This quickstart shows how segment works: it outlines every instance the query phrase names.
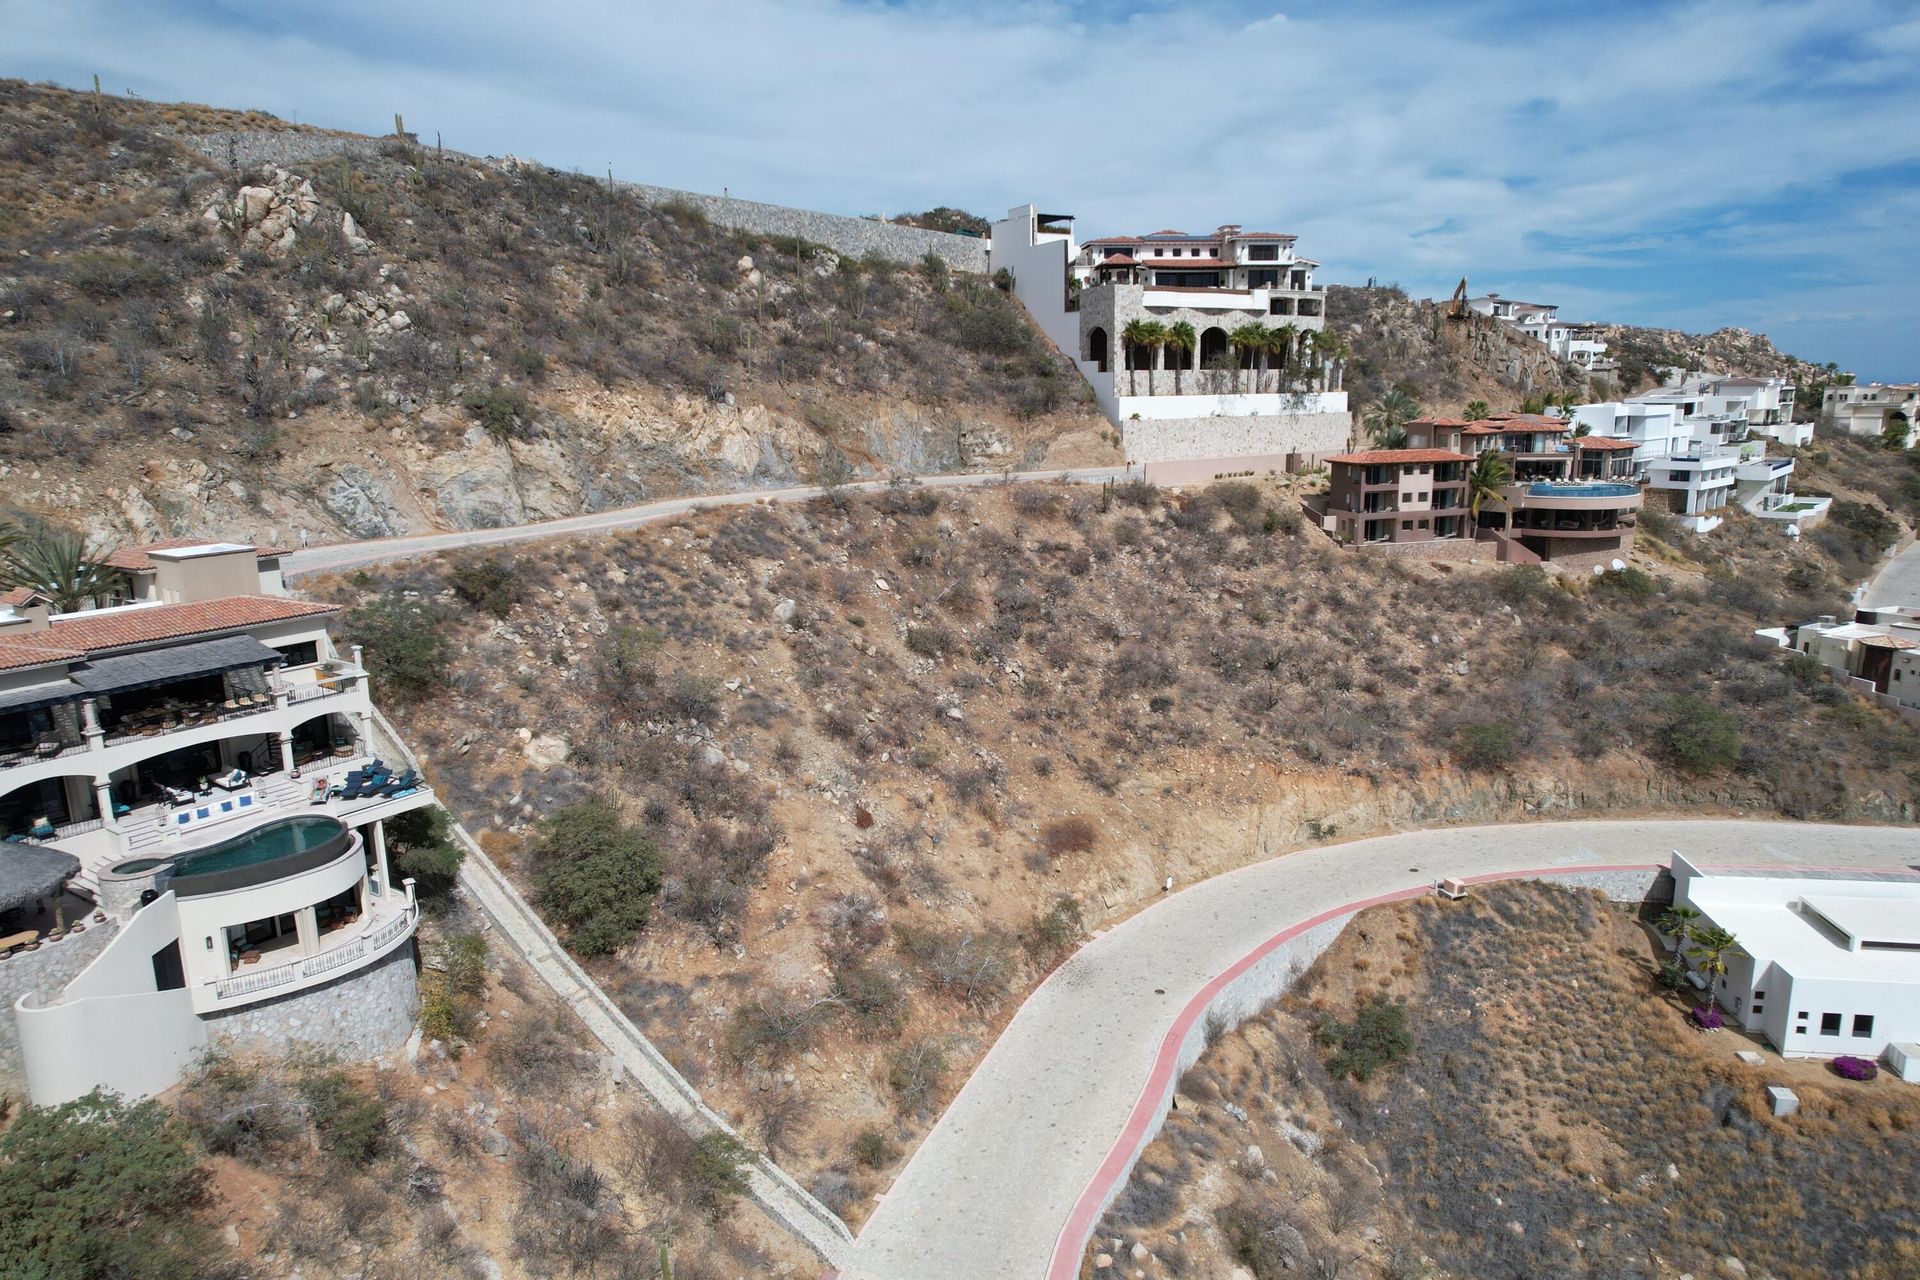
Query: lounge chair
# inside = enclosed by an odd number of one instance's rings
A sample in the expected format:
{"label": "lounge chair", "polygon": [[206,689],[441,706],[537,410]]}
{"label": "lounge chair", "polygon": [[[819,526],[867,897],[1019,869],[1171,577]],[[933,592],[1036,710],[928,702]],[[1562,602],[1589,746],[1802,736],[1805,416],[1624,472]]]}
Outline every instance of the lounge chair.
{"label": "lounge chair", "polygon": [[418,776],[413,770],[409,770],[404,773],[392,779],[380,788],[378,794],[384,797],[391,797],[414,788],[418,781]]}

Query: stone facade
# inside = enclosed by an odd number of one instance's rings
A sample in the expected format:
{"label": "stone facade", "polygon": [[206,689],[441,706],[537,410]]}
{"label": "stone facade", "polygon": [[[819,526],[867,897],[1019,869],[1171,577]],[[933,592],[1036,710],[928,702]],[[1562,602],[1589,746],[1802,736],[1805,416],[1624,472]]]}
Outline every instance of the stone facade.
{"label": "stone facade", "polygon": [[[988,269],[988,240],[885,223],[866,218],[817,212],[630,182],[616,183],[650,203],[680,202],[699,210],[714,224],[751,233],[801,237],[846,256],[859,257],[872,253],[903,263],[916,263],[932,251],[957,270],[984,274]],[[188,141],[208,157],[246,169],[261,165],[296,165],[331,156],[379,154],[393,140],[298,132],[244,131],[195,136]],[[446,153],[499,167],[517,162]]]}
{"label": "stone facade", "polygon": [[103,951],[119,930],[115,922],[96,923],[88,919],[82,933],[70,933],[57,940],[45,940],[32,952],[21,951],[0,959],[0,1090],[18,1093],[25,1089],[14,1005],[24,994],[35,993],[43,1000],[51,1000]]}
{"label": "stone facade", "polygon": [[1220,459],[1297,454],[1307,463],[1346,449],[1352,419],[1344,411],[1240,417],[1217,416],[1186,419],[1127,420],[1121,424],[1125,456],[1129,463],[1145,464],[1198,459]]}
{"label": "stone facade", "polygon": [[401,946],[371,967],[349,973],[338,981],[206,1018],[210,1040],[225,1047],[282,1055],[292,1049],[313,1049],[346,1060],[380,1059],[401,1051],[412,1032],[420,1007],[414,945]]}

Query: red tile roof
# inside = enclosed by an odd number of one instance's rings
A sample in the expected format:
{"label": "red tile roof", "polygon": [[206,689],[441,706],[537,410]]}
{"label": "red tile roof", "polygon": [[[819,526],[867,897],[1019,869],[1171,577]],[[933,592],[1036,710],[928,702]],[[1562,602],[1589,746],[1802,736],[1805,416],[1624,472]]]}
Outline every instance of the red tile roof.
{"label": "red tile roof", "polygon": [[[155,566],[148,552],[218,544],[221,539],[201,537],[172,539],[117,549],[106,557],[102,563],[112,567],[130,571],[150,571]],[[260,559],[277,558],[290,554],[283,550],[264,547],[255,547],[256,556]]]}
{"label": "red tile roof", "polygon": [[1448,450],[1428,448],[1423,449],[1375,450],[1333,456],[1327,460],[1332,463],[1370,465],[1414,464],[1475,461],[1470,456]]}
{"label": "red tile roof", "polygon": [[1158,269],[1219,269],[1233,266],[1233,263],[1217,258],[1185,258],[1162,261],[1152,261],[1146,264]]}
{"label": "red tile roof", "polygon": [[35,633],[30,643],[96,652],[239,629],[257,625],[337,613],[339,605],[263,596],[234,596],[211,601],[102,610],[56,618],[48,630]]}
{"label": "red tile roof", "polygon": [[0,594],[0,606],[17,607],[30,604],[37,600],[45,601],[50,598],[30,587],[21,586],[12,588]]}
{"label": "red tile roof", "polygon": [[1121,253],[1107,257],[1096,263],[1096,267],[1113,266],[1139,266],[1137,259],[1125,253]]}
{"label": "red tile roof", "polygon": [[1631,450],[1637,447],[1635,441],[1591,436],[1575,437],[1570,443],[1583,450],[1597,450],[1606,451]]}
{"label": "red tile roof", "polygon": [[[19,639],[0,639],[0,670],[13,670],[61,662],[77,660],[85,656],[82,651],[62,648],[48,644],[34,644],[23,637]],[[44,635],[46,632],[37,632],[33,635]]]}

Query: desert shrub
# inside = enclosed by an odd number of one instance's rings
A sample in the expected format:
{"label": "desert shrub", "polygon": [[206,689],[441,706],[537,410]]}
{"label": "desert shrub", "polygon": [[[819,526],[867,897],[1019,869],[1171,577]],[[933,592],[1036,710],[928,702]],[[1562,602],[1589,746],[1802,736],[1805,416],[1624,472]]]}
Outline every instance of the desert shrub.
{"label": "desert shrub", "polygon": [[517,387],[496,385],[469,391],[462,403],[487,434],[497,440],[509,440],[524,436],[529,429],[534,411],[525,392]]}
{"label": "desert shrub", "polygon": [[903,1023],[907,1008],[907,999],[899,975],[893,970],[874,965],[855,963],[835,969],[833,997],[861,1025],[869,1030],[897,1031]]}
{"label": "desert shrub", "polygon": [[1012,964],[1004,943],[992,933],[902,926],[895,931],[900,948],[931,988],[972,1007],[984,1007],[999,1001],[1012,977]]}
{"label": "desert shrub", "polygon": [[818,1033],[822,1019],[822,1005],[801,996],[763,991],[758,998],[745,1002],[734,1010],[728,1027],[726,1041],[730,1055],[740,1062],[757,1061],[769,1066],[777,1066],[811,1047]]}
{"label": "desert shrub", "polygon": [[1364,1082],[1381,1069],[1403,1060],[1413,1051],[1413,1037],[1407,1026],[1405,1006],[1382,995],[1373,995],[1361,1006],[1353,1024],[1343,1023],[1327,1014],[1320,1015],[1313,1029],[1314,1038],[1320,1045],[1336,1050],[1326,1063],[1328,1072],[1335,1077],[1350,1076]]}
{"label": "desert shrub", "polygon": [[257,1163],[276,1154],[307,1135],[305,1105],[277,1075],[226,1058],[212,1057],[203,1062],[186,1082],[179,1111],[207,1150]]}
{"label": "desert shrub", "polygon": [[309,1075],[300,1081],[298,1087],[322,1147],[347,1164],[362,1165],[384,1154],[392,1137],[385,1102],[358,1086],[343,1070],[325,1070]]}
{"label": "desert shrub", "polygon": [[1029,952],[1038,961],[1047,964],[1078,943],[1085,933],[1084,915],[1079,903],[1072,895],[1062,893],[1047,910],[1036,914],[1028,930],[1026,939]]}
{"label": "desert shrub", "polygon": [[916,1116],[923,1115],[929,1110],[947,1071],[948,1061],[945,1047],[939,1039],[929,1036],[914,1040],[902,1046],[889,1056],[887,1080],[903,1113]]}
{"label": "desert shrub", "polygon": [[1642,600],[1650,598],[1657,593],[1659,586],[1658,580],[1651,575],[1635,567],[1630,566],[1622,570],[1606,572],[1596,578],[1596,590],[1605,596],[1614,596],[1631,600]]}
{"label": "desert shrub", "polygon": [[420,1023],[423,1035],[452,1046],[473,1037],[486,987],[488,948],[484,935],[469,931],[451,935],[435,951],[420,978],[421,1004]]}
{"label": "desert shrub", "polygon": [[343,628],[352,641],[364,646],[364,662],[382,698],[401,703],[417,700],[445,686],[454,651],[438,611],[430,603],[393,591],[350,609],[343,619]]}
{"label": "desert shrub", "polygon": [[222,1249],[193,1216],[207,1199],[207,1178],[192,1149],[186,1126],[157,1101],[127,1104],[111,1094],[96,1091],[58,1107],[28,1109],[0,1138],[0,1274],[30,1280],[184,1280],[209,1274],[220,1262]]}
{"label": "desert shrub", "polygon": [[1116,485],[1113,490],[1113,497],[1124,504],[1143,510],[1151,510],[1160,504],[1161,498],[1160,490],[1153,484],[1143,479],[1133,478]]}
{"label": "desert shrub", "polygon": [[486,612],[499,619],[508,617],[513,606],[519,602],[521,590],[520,573],[515,565],[497,556],[490,555],[479,559],[466,559],[455,563],[449,574],[454,593],[468,605]]}
{"label": "desert shrub", "polygon": [[1096,846],[1098,833],[1097,828],[1091,819],[1081,816],[1070,816],[1049,822],[1041,831],[1042,844],[1049,856],[1057,858],[1071,854],[1089,852]]}
{"label": "desert shrub", "polygon": [[1215,1211],[1215,1221],[1231,1257],[1252,1272],[1256,1280],[1267,1280],[1293,1271],[1303,1263],[1308,1245],[1289,1209],[1257,1189],[1249,1188]]}
{"label": "desert shrub", "polygon": [[853,1144],[854,1155],[859,1162],[869,1168],[880,1169],[895,1156],[895,1149],[890,1140],[880,1130],[870,1127],[860,1132],[855,1138]]}
{"label": "desert shrub", "polygon": [[1472,723],[1459,726],[1454,735],[1453,755],[1462,765],[1470,769],[1491,770],[1505,767],[1515,759],[1518,751],[1516,736],[1511,724],[1497,723]]}
{"label": "desert shrub", "polygon": [[401,877],[414,879],[417,896],[429,910],[443,909],[448,903],[465,855],[464,846],[452,838],[448,814],[436,804],[385,819],[384,827],[392,869]]}
{"label": "desert shrub", "polygon": [[92,252],[76,255],[68,261],[67,280],[81,293],[98,300],[123,298],[132,294],[157,292],[169,284],[168,274],[158,263],[120,252]]}
{"label": "desert shrub", "polygon": [[716,1130],[705,1134],[694,1141],[684,1188],[692,1205],[710,1219],[723,1217],[748,1187],[746,1167],[750,1158],[746,1150],[729,1134]]}
{"label": "desert shrub", "polygon": [[1703,699],[1688,694],[1670,700],[1664,723],[1658,728],[1658,740],[1665,755],[1677,767],[1692,774],[1704,774],[1729,769],[1740,760],[1740,741],[1737,718]]}
{"label": "desert shrub", "polygon": [[1831,1067],[1836,1074],[1846,1079],[1856,1081],[1868,1081],[1876,1078],[1879,1070],[1877,1064],[1872,1060],[1852,1055],[1842,1055],[1832,1060]]}
{"label": "desert shrub", "polygon": [[625,825],[614,803],[597,797],[561,808],[542,822],[539,842],[534,852],[536,892],[544,912],[566,929],[570,947],[584,955],[606,954],[630,943],[644,928],[661,881],[661,856],[650,837]]}
{"label": "desert shrub", "polygon": [[911,625],[907,629],[905,643],[910,652],[923,657],[935,658],[944,655],[954,642],[951,630],[936,623]]}

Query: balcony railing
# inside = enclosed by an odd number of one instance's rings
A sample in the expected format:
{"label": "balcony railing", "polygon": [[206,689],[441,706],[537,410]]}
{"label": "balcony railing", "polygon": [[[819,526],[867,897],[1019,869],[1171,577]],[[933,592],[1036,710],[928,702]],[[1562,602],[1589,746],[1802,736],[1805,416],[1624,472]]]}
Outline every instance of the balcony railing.
{"label": "balcony railing", "polygon": [[371,932],[320,952],[211,982],[216,998],[226,1000],[270,990],[342,969],[379,951],[406,933],[418,921],[419,907],[410,894],[405,908]]}

